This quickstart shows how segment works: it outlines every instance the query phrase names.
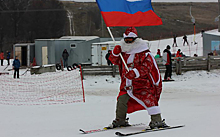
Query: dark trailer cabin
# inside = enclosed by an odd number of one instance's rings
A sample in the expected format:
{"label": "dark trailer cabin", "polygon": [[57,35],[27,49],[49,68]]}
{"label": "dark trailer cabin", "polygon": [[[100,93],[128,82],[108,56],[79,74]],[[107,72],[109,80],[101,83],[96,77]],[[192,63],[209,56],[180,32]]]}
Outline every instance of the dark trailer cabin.
{"label": "dark trailer cabin", "polygon": [[14,59],[16,55],[17,56],[21,63],[21,66],[24,66],[29,67],[33,62],[35,55],[35,43],[18,43],[16,44],[13,45],[13,50],[14,54],[13,52],[14,57],[13,57]]}

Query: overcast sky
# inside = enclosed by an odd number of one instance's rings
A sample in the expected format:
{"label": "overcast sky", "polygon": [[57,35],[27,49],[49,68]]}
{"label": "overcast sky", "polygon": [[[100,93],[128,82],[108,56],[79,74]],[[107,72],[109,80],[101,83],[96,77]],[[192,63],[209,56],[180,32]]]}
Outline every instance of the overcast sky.
{"label": "overcast sky", "polygon": [[[218,2],[218,0],[152,0],[152,2]],[[69,1],[84,2],[95,2],[95,0],[59,0],[62,1]],[[129,0],[132,1],[137,1],[135,0]]]}

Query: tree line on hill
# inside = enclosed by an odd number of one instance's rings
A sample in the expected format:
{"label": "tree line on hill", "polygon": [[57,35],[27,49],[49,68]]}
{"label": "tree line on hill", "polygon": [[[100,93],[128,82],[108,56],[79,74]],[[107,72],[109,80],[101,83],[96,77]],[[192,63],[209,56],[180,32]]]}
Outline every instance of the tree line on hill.
{"label": "tree line on hill", "polygon": [[[89,36],[110,37],[100,13],[98,6],[95,2],[67,2],[55,0],[0,0],[0,50],[4,51],[8,50],[12,51],[12,45],[16,43],[25,43],[34,42],[35,39],[58,38],[62,36],[72,35],[83,36]],[[156,40],[166,38],[171,38],[174,34],[178,36],[182,36],[185,34],[194,34],[194,27],[189,13],[190,5],[192,8],[192,13],[196,20],[196,32],[199,33],[203,30],[218,29],[218,24],[214,22],[214,18],[218,15],[218,4],[214,3],[152,3],[155,13],[160,16],[164,24],[160,26],[151,26],[137,27],[138,35],[144,39],[151,40]],[[121,37],[126,28],[124,27],[111,27],[114,37]]]}
{"label": "tree line on hill", "polygon": [[62,3],[56,0],[1,0],[0,3],[0,50],[6,51],[7,50],[12,50],[12,45],[16,43],[23,42],[34,42],[34,39],[59,37],[65,34],[66,12]]}

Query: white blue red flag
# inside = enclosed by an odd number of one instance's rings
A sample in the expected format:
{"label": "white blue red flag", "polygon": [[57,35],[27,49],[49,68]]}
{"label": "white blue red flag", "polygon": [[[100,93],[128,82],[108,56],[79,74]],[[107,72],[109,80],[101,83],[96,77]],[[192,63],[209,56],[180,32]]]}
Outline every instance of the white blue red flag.
{"label": "white blue red flag", "polygon": [[101,12],[103,18],[105,22],[107,27],[120,26],[132,26],[136,27],[141,26],[153,26],[162,25],[162,21],[154,12],[151,4],[151,0],[96,0],[97,3]]}

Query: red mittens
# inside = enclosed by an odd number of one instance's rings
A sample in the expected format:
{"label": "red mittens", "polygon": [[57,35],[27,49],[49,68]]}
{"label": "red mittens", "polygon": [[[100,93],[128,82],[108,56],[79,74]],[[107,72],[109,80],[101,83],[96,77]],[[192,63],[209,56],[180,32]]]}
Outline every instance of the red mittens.
{"label": "red mittens", "polygon": [[131,80],[135,78],[136,76],[135,72],[133,71],[135,70],[130,70],[129,72],[125,74],[125,77]]}
{"label": "red mittens", "polygon": [[116,45],[114,49],[113,48],[113,52],[115,55],[119,55],[117,54],[121,53],[121,46],[120,45]]}

